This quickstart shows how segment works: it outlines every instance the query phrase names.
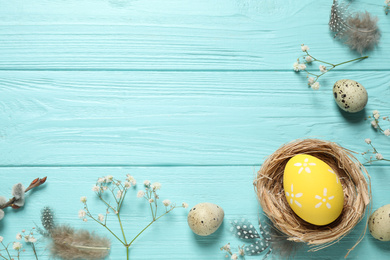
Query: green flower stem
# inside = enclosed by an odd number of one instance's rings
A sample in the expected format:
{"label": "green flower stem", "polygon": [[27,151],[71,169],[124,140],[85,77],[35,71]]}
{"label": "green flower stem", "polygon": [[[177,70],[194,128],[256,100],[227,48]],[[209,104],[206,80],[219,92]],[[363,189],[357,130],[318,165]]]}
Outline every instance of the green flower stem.
{"label": "green flower stem", "polygon": [[117,215],[120,226],[124,240],[124,243],[126,246],[127,242],[126,238],[123,227],[119,213],[119,211]]}
{"label": "green flower stem", "polygon": [[92,216],[87,207],[87,205],[85,209],[87,210],[88,214],[89,217],[99,224],[104,227],[119,241],[125,246],[126,246],[126,242],[125,244],[114,232],[113,234],[113,231],[104,224],[99,221]]}
{"label": "green flower stem", "polygon": [[37,253],[35,248],[34,243],[31,243],[34,254],[37,260],[38,260],[38,258]]}
{"label": "green flower stem", "polygon": [[128,246],[130,247],[130,246],[144,231],[155,222],[162,217],[167,214],[175,208],[174,206],[173,208],[168,211],[167,211],[157,218],[153,219],[148,225],[139,232],[137,236],[133,238],[133,239],[129,244]]}
{"label": "green flower stem", "polygon": [[9,259],[13,259],[12,258],[8,250],[8,246],[5,246],[3,242],[1,242],[1,243],[5,249],[5,250],[7,253],[9,257]]}
{"label": "green flower stem", "polygon": [[365,57],[361,57],[347,61],[334,65],[336,67],[337,66],[351,62],[360,60],[368,58],[370,56],[363,56]]}
{"label": "green flower stem", "polygon": [[[336,67],[341,65],[355,61],[356,61],[368,58],[370,56],[366,56],[357,58],[343,62],[336,64],[331,63],[321,60],[320,60],[316,58],[311,55],[306,51],[307,56],[310,56],[313,60],[314,61],[326,64],[332,66],[324,72],[320,74],[318,74],[312,73],[305,69],[304,71],[309,75],[315,76],[316,77],[314,82],[316,82],[319,78],[320,77],[326,73],[332,70]],[[305,56],[304,54],[303,58]]]}

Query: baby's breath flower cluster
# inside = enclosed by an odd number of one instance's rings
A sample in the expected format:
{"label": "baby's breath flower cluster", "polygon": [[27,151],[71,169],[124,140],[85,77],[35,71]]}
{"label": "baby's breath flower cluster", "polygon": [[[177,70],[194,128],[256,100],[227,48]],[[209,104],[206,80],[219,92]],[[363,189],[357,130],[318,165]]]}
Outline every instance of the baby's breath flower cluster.
{"label": "baby's breath flower cluster", "polygon": [[244,257],[245,256],[245,252],[244,249],[245,245],[241,246],[242,247],[238,246],[238,251],[237,253],[233,253],[231,250],[231,247],[229,242],[228,244],[227,244],[220,248],[221,251],[225,251],[226,253],[225,257],[228,258],[230,255],[230,259],[232,260],[236,260],[240,257]]}
{"label": "baby's breath flower cluster", "polygon": [[384,9],[387,16],[388,12],[389,14],[390,6],[390,0],[385,0],[384,4],[385,3]]}
{"label": "baby's breath flower cluster", "polygon": [[[368,138],[364,140],[367,144],[371,146],[371,149],[367,150],[367,151],[362,153],[363,156],[366,161],[365,164],[370,164],[376,161],[390,161],[389,159],[385,159],[382,154],[378,152],[378,151],[373,145],[371,139]],[[369,156],[368,158],[366,157]]]}
{"label": "baby's breath flower cluster", "polygon": [[381,117],[379,111],[375,110],[374,109],[372,116],[369,116],[368,119],[372,119],[371,124],[371,125],[373,128],[387,136],[390,136],[390,128],[385,129],[385,130],[381,127],[380,123],[384,121],[390,122],[390,118],[387,116],[385,116]]}
{"label": "baby's breath flower cluster", "polygon": [[[23,240],[28,245],[30,245],[33,251],[35,258],[38,259],[38,256],[35,245],[37,241],[37,240],[34,236],[34,232],[35,228],[32,228],[28,233],[24,228],[21,232],[17,233],[15,237],[17,241],[10,242],[6,245],[3,241],[4,239],[1,235],[0,238],[0,245],[1,245],[3,249],[0,249],[0,258],[9,260],[20,259],[21,257],[21,253],[26,251],[27,250],[23,249],[23,243],[22,245]],[[11,245],[14,252],[10,249]]]}
{"label": "baby's breath flower cluster", "polygon": [[[152,218],[151,222],[146,226],[131,240],[127,239],[120,214],[125,197],[131,187],[136,187],[136,181],[134,177],[127,173],[125,181],[118,180],[111,175],[99,178],[96,183],[92,188],[92,190],[103,203],[106,207],[106,211],[104,214],[100,213],[96,215],[92,214],[89,209],[87,203],[87,196],[80,197],[80,201],[85,207],[79,211],[77,216],[85,222],[90,218],[108,230],[126,249],[127,260],[129,257],[129,249],[133,242],[150,226],[156,221],[176,208],[187,208],[188,204],[183,202],[181,206],[177,206],[168,199],[163,200],[162,203],[165,207],[165,211],[158,215],[158,211],[159,205],[158,201],[160,198],[157,192],[161,189],[162,185],[158,182],[151,183],[149,180],[145,180],[143,184],[144,189],[138,191],[136,196],[139,198],[145,198],[150,207]],[[108,227],[107,222],[108,214],[114,214],[118,220],[121,230],[121,235],[116,234]],[[107,201],[107,196],[112,198],[114,202],[112,205],[108,199]]]}
{"label": "baby's breath flower cluster", "polygon": [[[335,64],[324,61],[318,59],[313,56],[308,52],[310,48],[306,45],[302,44],[301,49],[305,54],[299,57],[298,57],[297,61],[293,64],[293,68],[295,72],[305,71],[308,79],[308,84],[313,90],[317,90],[320,88],[320,84],[317,80],[326,73],[332,70],[336,67],[340,65],[359,60],[364,59],[369,57],[366,56],[347,61],[341,63]],[[319,72],[316,73],[310,72],[306,68],[314,62],[324,63],[319,65]]]}

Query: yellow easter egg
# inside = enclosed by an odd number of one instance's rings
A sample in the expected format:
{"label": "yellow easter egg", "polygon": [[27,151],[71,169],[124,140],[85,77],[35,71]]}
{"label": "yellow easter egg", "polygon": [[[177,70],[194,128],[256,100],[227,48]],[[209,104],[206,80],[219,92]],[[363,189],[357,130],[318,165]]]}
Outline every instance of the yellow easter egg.
{"label": "yellow easter egg", "polygon": [[300,154],[291,158],[285,167],[283,179],[283,185],[286,198],[289,205],[296,214],[305,221],[315,225],[326,225],[332,222],[338,218],[342,211],[344,203],[344,195],[342,186],[338,177],[330,166],[321,160],[310,155]]}

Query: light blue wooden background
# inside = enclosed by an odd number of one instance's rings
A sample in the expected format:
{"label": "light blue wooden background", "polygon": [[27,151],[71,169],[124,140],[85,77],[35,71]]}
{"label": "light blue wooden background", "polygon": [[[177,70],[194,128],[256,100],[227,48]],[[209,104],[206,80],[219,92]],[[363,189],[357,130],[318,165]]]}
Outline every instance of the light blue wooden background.
{"label": "light blue wooden background", "polygon": [[[310,45],[313,55],[336,63],[354,58],[358,55],[331,37],[327,24],[332,1],[301,0],[196,0],[58,0],[12,1],[0,0],[0,195],[8,196],[14,183],[21,182],[27,185],[33,178],[48,176],[48,182],[40,189],[28,194],[27,205],[19,211],[6,210],[6,216],[0,223],[0,234],[7,241],[13,241],[17,232],[39,223],[40,209],[47,205],[54,207],[59,222],[93,230],[98,227],[92,222],[84,223],[77,217],[80,196],[87,195],[94,213],[101,213],[104,209],[93,197],[91,188],[97,178],[109,174],[120,178],[130,172],[141,184],[144,179],[162,182],[161,197],[180,203],[185,200],[191,206],[206,201],[218,204],[225,209],[225,223],[217,233],[209,237],[198,237],[191,232],[186,223],[187,210],[178,209],[156,223],[140,237],[131,249],[131,259],[225,259],[219,248],[228,242],[234,246],[243,244],[229,233],[227,220],[243,216],[257,222],[258,206],[252,185],[253,177],[266,156],[272,153],[281,145],[297,138],[316,137],[336,142],[359,153],[369,149],[363,140],[369,137],[388,159],[390,139],[375,132],[364,118],[377,108],[383,115],[390,115],[389,101],[390,97],[390,17],[384,14],[382,0],[355,0],[352,6],[359,11],[366,10],[379,17],[379,24],[382,34],[380,45],[369,53],[370,59],[341,67],[321,78],[322,88],[316,92],[307,88],[305,76],[292,72],[292,64],[301,52],[300,43]],[[333,100],[331,89],[334,82],[343,78],[349,78],[364,84],[369,94],[369,101],[365,111],[357,115],[341,113]],[[373,209],[389,203],[390,164],[378,163],[367,168],[372,177]],[[295,259],[342,259],[363,230],[363,225],[358,225],[355,230],[338,244],[316,253],[299,252]],[[123,216],[128,234],[133,234],[146,224],[149,213],[144,203],[136,199],[134,191],[128,198]],[[390,244],[376,241],[368,234],[350,255],[351,259],[385,259],[390,257]],[[125,250],[114,241],[110,259],[125,259]],[[48,258],[45,241],[37,245],[43,260]],[[28,250],[22,259],[33,259]],[[104,229],[96,229],[100,234],[109,235]]]}

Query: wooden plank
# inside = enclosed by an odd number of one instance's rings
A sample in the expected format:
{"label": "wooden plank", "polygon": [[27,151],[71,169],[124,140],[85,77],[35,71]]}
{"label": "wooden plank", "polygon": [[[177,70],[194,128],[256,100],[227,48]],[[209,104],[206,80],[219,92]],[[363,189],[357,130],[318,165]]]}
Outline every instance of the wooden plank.
{"label": "wooden plank", "polygon": [[[187,225],[187,210],[179,209],[175,210],[155,223],[143,234],[139,238],[131,249],[131,259],[224,259],[224,254],[218,249],[229,241],[234,248],[245,243],[237,239],[229,232],[229,221],[243,217],[249,218],[255,224],[257,220],[258,204],[253,189],[252,184],[254,173],[259,167],[252,167],[113,167],[109,168],[101,167],[36,167],[32,168],[20,167],[12,168],[0,167],[0,176],[3,180],[0,184],[1,195],[6,196],[10,193],[11,187],[14,183],[21,182],[26,185],[34,178],[48,176],[47,183],[36,190],[27,194],[26,204],[24,208],[20,210],[7,209],[5,218],[0,222],[2,226],[1,235],[7,241],[14,241],[16,233],[24,229],[29,229],[40,222],[40,209],[46,206],[52,207],[56,214],[57,223],[68,224],[77,228],[85,228],[93,230],[99,234],[112,238],[112,249],[109,259],[123,259],[125,255],[125,250],[109,233],[90,220],[86,223],[77,217],[78,211],[82,206],[79,200],[81,196],[87,196],[90,210],[96,215],[105,211],[105,207],[95,198],[91,189],[98,177],[110,174],[120,179],[124,179],[126,174],[131,173],[138,182],[137,186],[134,190],[130,190],[123,208],[122,217],[127,236],[132,237],[148,223],[150,213],[145,201],[136,198],[137,190],[142,189],[142,180],[158,181],[162,183],[160,194],[161,199],[169,199],[173,202],[180,203],[185,200],[191,207],[198,203],[208,201],[219,205],[225,210],[225,218],[224,223],[216,234],[208,237],[201,237],[194,235]],[[315,253],[307,253],[305,248],[300,248],[294,259],[320,258],[325,256],[334,259],[342,259],[346,252],[356,241],[365,226],[361,223],[345,238],[331,247]],[[371,166],[367,168],[372,176],[373,198],[373,209],[388,203],[387,188],[389,177],[386,173],[390,170],[389,166]],[[383,246],[383,242],[375,241],[368,233],[363,241],[350,255],[351,259],[357,258],[372,259],[376,256],[384,258],[390,256],[390,252]],[[40,240],[37,245],[38,251],[42,256],[45,260],[48,253],[46,240]],[[108,224],[115,232],[120,232],[119,226],[113,217],[109,215]],[[25,245],[27,251],[22,255],[31,256],[31,250]]]}
{"label": "wooden plank", "polygon": [[[387,137],[374,132],[369,123],[363,119],[376,109],[384,116],[390,114],[388,102],[390,96],[389,77],[381,72],[331,72],[322,79],[323,87],[317,92],[307,88],[304,75],[297,75],[293,72],[93,72],[51,72],[41,71],[27,72],[0,72],[0,107],[3,111],[0,115],[0,165],[224,165],[256,165],[280,146],[297,138],[316,137],[337,142],[350,149],[361,152],[367,149],[364,138],[370,138],[379,145],[387,141]],[[357,114],[344,114],[334,102],[331,90],[332,82],[345,77],[357,80],[367,88],[370,98],[365,112]]]}
{"label": "wooden plank", "polygon": [[[310,45],[313,56],[335,63],[345,61],[359,56],[331,36],[327,24],[331,2],[305,0],[298,3],[291,1],[238,1],[234,0],[228,1],[115,1],[41,1],[32,2],[20,1],[2,1],[2,9],[0,13],[0,70],[201,70],[290,70],[295,59],[301,54],[300,44],[304,43]],[[380,18],[379,25],[383,35],[380,44],[373,52],[369,52],[370,59],[354,64],[344,65],[345,70],[390,70],[388,65],[390,42],[390,28],[382,7],[370,4],[367,0],[356,5],[356,9],[369,11]]]}

